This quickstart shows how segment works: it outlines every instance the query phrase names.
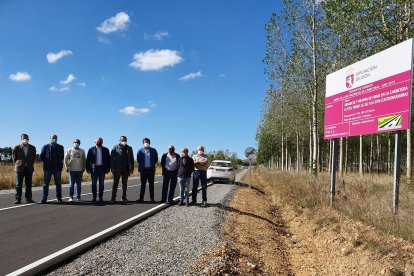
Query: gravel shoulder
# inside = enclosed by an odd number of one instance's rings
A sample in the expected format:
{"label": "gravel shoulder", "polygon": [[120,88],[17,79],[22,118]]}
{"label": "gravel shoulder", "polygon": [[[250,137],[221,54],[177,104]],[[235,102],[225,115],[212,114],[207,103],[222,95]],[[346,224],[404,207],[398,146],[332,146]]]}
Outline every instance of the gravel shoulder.
{"label": "gravel shoulder", "polygon": [[226,184],[216,184],[208,187],[208,197],[209,207],[203,208],[196,206],[186,207],[172,206],[99,245],[68,263],[49,273],[49,275],[181,275],[198,274],[193,269],[195,263],[204,253],[222,240],[225,217],[225,211],[223,207],[232,196],[235,186]]}

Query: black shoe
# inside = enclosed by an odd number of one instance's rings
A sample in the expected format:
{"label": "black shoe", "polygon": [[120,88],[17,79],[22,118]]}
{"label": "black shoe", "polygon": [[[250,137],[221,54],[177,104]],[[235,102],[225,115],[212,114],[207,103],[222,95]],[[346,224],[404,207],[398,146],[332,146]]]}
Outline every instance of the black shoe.
{"label": "black shoe", "polygon": [[63,203],[62,199],[60,197],[57,201],[58,205],[59,204]]}
{"label": "black shoe", "polygon": [[166,200],[160,200],[159,203],[162,204],[167,203]]}
{"label": "black shoe", "polygon": [[139,198],[139,199],[135,201],[139,203],[140,203],[144,202],[143,198]]}
{"label": "black shoe", "polygon": [[155,203],[155,202],[154,198],[151,198],[151,203]]}
{"label": "black shoe", "polygon": [[111,203],[115,203],[116,202],[115,198],[111,198],[110,201]]}
{"label": "black shoe", "polygon": [[31,199],[26,199],[26,203],[37,203]]}
{"label": "black shoe", "polygon": [[14,203],[15,204],[21,204],[21,200],[20,199],[16,199]]}
{"label": "black shoe", "polygon": [[192,201],[188,204],[191,206],[196,205],[196,201]]}
{"label": "black shoe", "polygon": [[206,201],[203,201],[201,205],[201,207],[207,207],[208,205]]}
{"label": "black shoe", "polygon": [[92,202],[97,202],[96,198],[94,198],[93,197]]}
{"label": "black shoe", "polygon": [[47,202],[47,198],[43,198],[41,202],[41,204],[46,204]]}
{"label": "black shoe", "polygon": [[100,198],[99,201],[99,203],[103,203],[103,198]]}
{"label": "black shoe", "polygon": [[127,198],[123,198],[125,199],[122,199],[122,204],[125,204],[129,202]]}

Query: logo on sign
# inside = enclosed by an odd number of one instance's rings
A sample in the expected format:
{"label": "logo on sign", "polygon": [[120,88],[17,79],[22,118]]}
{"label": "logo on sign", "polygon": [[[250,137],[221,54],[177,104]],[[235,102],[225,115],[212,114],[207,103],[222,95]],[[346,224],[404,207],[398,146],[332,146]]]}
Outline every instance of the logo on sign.
{"label": "logo on sign", "polygon": [[348,69],[346,73],[346,87],[348,88],[352,88],[353,85],[355,80],[354,77],[354,69],[352,68],[350,69]]}
{"label": "logo on sign", "polygon": [[402,128],[402,115],[400,114],[394,114],[396,115],[387,116],[380,118],[378,118],[378,129],[379,131],[397,129]]}

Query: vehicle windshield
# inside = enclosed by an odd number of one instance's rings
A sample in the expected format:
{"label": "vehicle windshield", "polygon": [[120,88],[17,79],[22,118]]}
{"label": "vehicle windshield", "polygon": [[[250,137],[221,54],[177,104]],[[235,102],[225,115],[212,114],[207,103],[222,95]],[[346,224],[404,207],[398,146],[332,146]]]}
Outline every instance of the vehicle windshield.
{"label": "vehicle windshield", "polygon": [[212,161],[211,166],[219,167],[223,167],[227,168],[232,167],[231,163],[219,162],[213,162]]}

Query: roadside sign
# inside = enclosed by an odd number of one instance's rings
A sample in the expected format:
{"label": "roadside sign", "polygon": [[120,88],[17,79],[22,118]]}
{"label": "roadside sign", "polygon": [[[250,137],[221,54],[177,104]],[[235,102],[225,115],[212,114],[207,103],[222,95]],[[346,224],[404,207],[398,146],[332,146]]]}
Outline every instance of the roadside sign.
{"label": "roadside sign", "polygon": [[248,147],[247,149],[246,147],[245,154],[246,158],[249,158],[247,159],[252,160],[256,158],[256,150],[252,147]]}
{"label": "roadside sign", "polygon": [[329,139],[378,133],[408,129],[410,127],[411,101],[412,68],[413,52],[413,39],[410,39],[326,76],[326,83],[324,138]]}

